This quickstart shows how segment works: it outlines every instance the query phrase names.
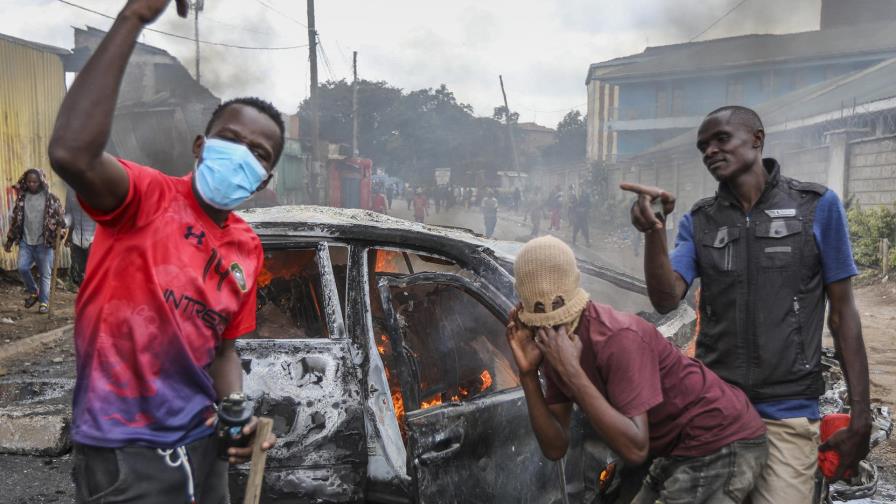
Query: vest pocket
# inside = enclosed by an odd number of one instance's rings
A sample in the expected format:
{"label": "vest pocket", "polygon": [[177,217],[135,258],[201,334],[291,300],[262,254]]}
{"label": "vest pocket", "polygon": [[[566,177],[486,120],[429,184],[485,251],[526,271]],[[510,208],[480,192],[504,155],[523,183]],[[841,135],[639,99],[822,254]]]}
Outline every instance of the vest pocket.
{"label": "vest pocket", "polygon": [[795,219],[789,220],[774,220],[756,223],[755,233],[760,257],[760,267],[774,269],[791,267],[799,253],[802,236],[802,221]]}
{"label": "vest pocket", "polygon": [[706,254],[710,265],[717,271],[729,272],[737,270],[737,259],[736,248],[737,240],[740,236],[740,228],[726,226],[717,229],[715,233],[709,232],[704,234],[702,242],[703,250]]}

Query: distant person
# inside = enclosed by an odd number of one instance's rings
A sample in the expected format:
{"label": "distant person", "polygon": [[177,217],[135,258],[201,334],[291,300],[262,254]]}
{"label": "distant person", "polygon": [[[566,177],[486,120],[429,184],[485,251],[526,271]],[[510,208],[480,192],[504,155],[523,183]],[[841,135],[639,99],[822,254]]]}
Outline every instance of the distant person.
{"label": "distant person", "polygon": [[417,188],[415,197],[413,199],[413,207],[415,222],[424,223],[425,219],[429,214],[429,201],[422,188]]}
{"label": "distant person", "polygon": [[383,214],[387,214],[387,205],[388,205],[386,197],[381,190],[380,190],[375,193],[373,201],[372,210],[375,212]]}
{"label": "distant person", "polygon": [[395,192],[395,188],[394,184],[387,184],[385,196],[386,196],[388,209],[391,210],[392,206],[392,202]]}
{"label": "distant person", "polygon": [[436,214],[439,214],[441,209],[443,200],[442,195],[443,193],[442,186],[435,186],[432,190],[432,194],[435,206]]}
{"label": "distant person", "polygon": [[482,201],[481,207],[484,219],[485,233],[486,237],[491,238],[493,237],[497,221],[498,203],[493,190],[489,189]]}
{"label": "distant person", "polygon": [[515,187],[513,193],[512,192],[513,209],[516,213],[520,210],[520,206],[522,198],[522,194],[519,187]]}
{"label": "distant person", "polygon": [[407,203],[407,210],[410,211],[412,207],[412,203],[415,196],[414,191],[411,187],[410,184],[406,184],[404,193],[404,197]]}
{"label": "distant person", "polygon": [[568,187],[568,189],[563,201],[565,212],[570,228],[574,228],[575,224],[574,219],[574,211],[577,199],[577,193],[574,185],[570,184]]}
{"label": "distant person", "polygon": [[588,190],[582,187],[579,194],[573,203],[573,221],[572,244],[576,245],[577,236],[580,232],[585,240],[586,246],[590,247],[590,226],[591,198]]}
{"label": "distant person", "polygon": [[73,285],[80,286],[84,277],[90,249],[96,229],[96,223],[82,208],[73,189],[69,188],[66,195],[65,218],[69,231],[65,244],[70,249],[71,263],[69,270],[69,278]]}
{"label": "distant person", "polygon": [[[656,457],[633,503],[740,504],[753,488],[766,462],[769,451],[765,426],[743,392],[724,381],[698,361],[685,356],[650,323],[633,314],[616,311],[609,306],[592,301],[580,285],[580,274],[572,249],[556,237],[546,236],[529,241],[520,251],[513,266],[516,289],[522,302],[510,314],[506,334],[518,369],[532,427],[543,454],[550,460],[561,460],[570,446],[570,422],[574,404],[608,446],[629,465],[641,465],[651,456]],[[539,368],[544,379],[544,393],[539,378]]]}
{"label": "distant person", "polygon": [[[33,168],[26,171],[20,178],[15,187],[17,195],[12,211],[12,216],[4,248],[7,253],[11,252],[13,245],[18,245],[18,271],[28,294],[24,302],[25,308],[30,308],[39,301],[39,313],[44,314],[48,313],[54,250],[57,238],[66,225],[60,200],[50,192],[46,177],[42,170]],[[36,264],[40,279],[39,288],[35,283],[31,270]]]}
{"label": "distant person", "polygon": [[527,217],[531,222],[531,228],[530,237],[534,238],[539,236],[541,233],[541,227],[544,216],[544,208],[543,201],[538,192],[536,192],[530,196],[529,207],[527,213]]}
{"label": "distant person", "polygon": [[561,216],[563,205],[563,195],[561,186],[558,184],[551,193],[549,193],[547,204],[547,208],[550,213],[550,220],[549,231],[555,230],[560,232],[561,226]]}

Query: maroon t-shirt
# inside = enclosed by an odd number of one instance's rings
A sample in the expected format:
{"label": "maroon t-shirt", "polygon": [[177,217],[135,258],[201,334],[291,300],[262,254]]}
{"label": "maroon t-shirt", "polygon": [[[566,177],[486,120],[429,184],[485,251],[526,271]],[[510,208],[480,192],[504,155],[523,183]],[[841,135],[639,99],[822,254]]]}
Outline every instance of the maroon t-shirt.
{"label": "maroon t-shirt", "polygon": [[[613,407],[628,418],[647,412],[650,439],[650,453],[657,456],[702,456],[710,454],[735,441],[755,438],[765,433],[765,426],[746,396],[741,390],[725,382],[700,362],[684,355],[658,332],[654,326],[635,315],[617,311],[606,305],[591,302],[586,306],[576,332],[584,344],[580,363],[587,376]],[[546,361],[542,367],[546,380],[546,400],[548,404],[571,402],[564,384]]]}

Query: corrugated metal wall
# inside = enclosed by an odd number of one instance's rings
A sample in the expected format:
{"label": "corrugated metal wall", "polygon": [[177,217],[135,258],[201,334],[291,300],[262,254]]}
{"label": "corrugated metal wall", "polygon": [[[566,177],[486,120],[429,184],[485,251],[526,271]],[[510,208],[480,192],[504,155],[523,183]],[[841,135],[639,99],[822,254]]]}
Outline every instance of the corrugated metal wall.
{"label": "corrugated metal wall", "polygon": [[[9,225],[10,213],[16,195],[11,188],[27,168],[40,167],[50,176],[51,190],[65,203],[65,186],[50,168],[47,156],[47,147],[57,112],[65,93],[65,76],[61,59],[58,55],[0,39],[0,189],[0,231],[4,242]],[[10,255],[0,249],[0,269],[15,269],[16,248]],[[66,262],[68,253],[64,253]]]}

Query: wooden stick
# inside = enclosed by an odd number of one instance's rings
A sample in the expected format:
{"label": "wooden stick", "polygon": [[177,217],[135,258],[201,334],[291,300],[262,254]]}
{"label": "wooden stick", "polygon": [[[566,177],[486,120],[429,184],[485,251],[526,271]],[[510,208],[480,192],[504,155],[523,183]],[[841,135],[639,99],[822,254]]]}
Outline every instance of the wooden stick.
{"label": "wooden stick", "polygon": [[50,292],[48,298],[48,314],[47,312],[48,320],[53,318],[53,300],[55,296],[57,276],[59,261],[59,244],[65,237],[66,230],[63,229],[58,233],[53,247],[54,255],[51,278],[51,283]]}
{"label": "wooden stick", "polygon": [[249,475],[246,486],[243,504],[258,504],[261,490],[266,460],[267,452],[262,450],[262,443],[266,440],[272,429],[273,421],[269,418],[263,417],[259,417],[255,435]]}

